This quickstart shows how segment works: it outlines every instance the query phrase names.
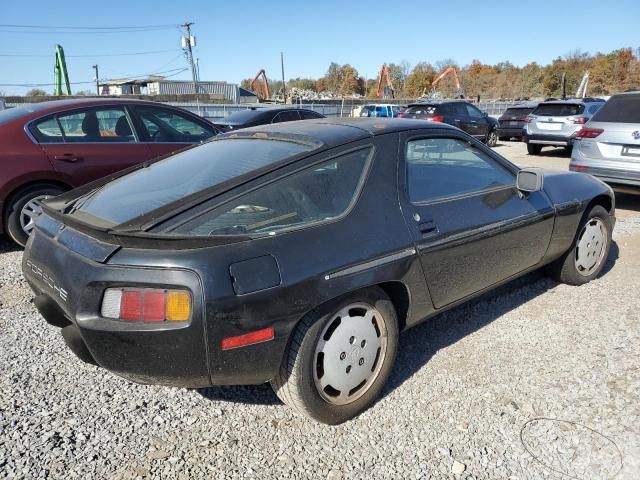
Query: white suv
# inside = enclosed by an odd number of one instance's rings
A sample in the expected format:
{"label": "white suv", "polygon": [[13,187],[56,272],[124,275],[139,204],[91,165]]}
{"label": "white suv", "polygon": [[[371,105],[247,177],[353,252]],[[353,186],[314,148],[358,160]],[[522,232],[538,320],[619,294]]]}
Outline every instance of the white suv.
{"label": "white suv", "polygon": [[539,104],[527,118],[523,132],[523,139],[527,144],[528,153],[532,155],[539,154],[543,146],[561,146],[570,151],[577,133],[600,108],[604,103],[604,99],[583,98],[585,99],[575,99],[555,101],[547,101]]}

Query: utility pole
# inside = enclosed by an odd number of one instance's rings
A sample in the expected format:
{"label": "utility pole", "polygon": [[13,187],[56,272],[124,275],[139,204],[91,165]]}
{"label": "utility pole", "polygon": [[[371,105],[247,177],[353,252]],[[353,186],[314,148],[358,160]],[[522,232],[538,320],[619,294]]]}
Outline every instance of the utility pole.
{"label": "utility pole", "polygon": [[96,90],[98,96],[100,95],[99,80],[99,72],[97,63],[96,65],[95,63],[92,67],[95,71]]}
{"label": "utility pole", "polygon": [[285,79],[284,68],[283,53],[281,50],[281,69],[282,73],[283,91],[283,103],[286,104],[286,88]]}
{"label": "utility pole", "polygon": [[188,57],[190,64],[192,73],[192,77],[194,90],[194,94],[196,94],[196,98],[197,100],[198,88],[197,79],[195,66],[193,57],[191,27],[195,23],[191,22],[185,22],[182,27],[186,29],[187,36],[186,39],[186,44],[188,51]]}

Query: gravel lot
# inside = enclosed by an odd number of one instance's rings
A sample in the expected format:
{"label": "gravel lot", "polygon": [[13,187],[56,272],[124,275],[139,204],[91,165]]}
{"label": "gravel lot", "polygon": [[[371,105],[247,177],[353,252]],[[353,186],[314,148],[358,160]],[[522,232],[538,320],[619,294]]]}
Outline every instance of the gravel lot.
{"label": "gravel lot", "polygon": [[[0,478],[406,478],[535,479],[539,478],[636,479],[640,467],[640,196],[621,195],[613,250],[604,276],[583,287],[559,285],[537,274],[528,275],[490,295],[442,315],[403,335],[392,381],[380,402],[360,417],[337,428],[320,425],[296,416],[279,402],[268,386],[212,388],[202,391],[136,385],[79,361],[68,351],[56,329],[47,325],[37,314],[20,271],[21,253],[2,238],[0,245]],[[569,160],[554,152],[541,157],[528,157],[522,144],[504,142],[496,150],[519,164],[565,169]]]}

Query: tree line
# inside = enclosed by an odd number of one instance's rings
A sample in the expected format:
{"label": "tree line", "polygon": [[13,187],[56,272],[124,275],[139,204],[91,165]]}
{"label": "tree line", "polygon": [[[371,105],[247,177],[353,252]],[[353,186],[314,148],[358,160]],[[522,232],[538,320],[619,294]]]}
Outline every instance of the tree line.
{"label": "tree line", "polygon": [[[466,95],[488,99],[503,99],[556,97],[561,94],[563,72],[566,79],[566,89],[568,96],[575,93],[586,71],[590,72],[588,96],[608,95],[631,89],[640,89],[640,49],[624,48],[607,53],[588,54],[577,50],[555,59],[549,65],[541,65],[535,62],[519,67],[507,61],[492,65],[474,59],[469,65],[461,66],[450,58],[433,63],[420,62],[412,67],[407,61],[387,64],[397,98],[415,98],[430,91],[432,82],[445,68],[452,66],[457,69]],[[324,76],[318,79],[306,78],[294,78],[287,81],[287,89],[296,88],[320,93],[326,92],[336,96],[348,96],[359,95],[371,98],[377,97],[377,78],[366,78],[360,75],[356,68],[349,64],[340,65],[332,62]],[[444,96],[454,96],[456,89],[455,82],[452,77],[445,77],[436,88]],[[282,88],[282,81],[269,80],[272,92],[279,92]],[[250,90],[251,79],[244,79],[240,85]]]}

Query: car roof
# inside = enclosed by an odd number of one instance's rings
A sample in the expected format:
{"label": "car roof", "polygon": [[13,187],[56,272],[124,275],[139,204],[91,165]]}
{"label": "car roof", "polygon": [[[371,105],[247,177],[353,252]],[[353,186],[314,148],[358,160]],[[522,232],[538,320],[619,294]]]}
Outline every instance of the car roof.
{"label": "car roof", "polygon": [[[234,134],[249,135],[253,132],[268,134],[285,137],[289,135],[293,138],[298,137],[307,137],[323,143],[328,147],[332,147],[374,136],[390,133],[420,129],[446,129],[455,130],[455,128],[446,124],[428,122],[421,120],[386,118],[321,118],[264,125],[242,129]],[[227,136],[232,136],[233,134],[228,132]]]}
{"label": "car roof", "polygon": [[162,106],[169,108],[176,108],[176,107],[162,103],[145,100],[122,98],[109,98],[90,97],[86,98],[80,98],[52,100],[34,103],[26,103],[14,108],[20,108],[24,110],[24,113],[15,119],[23,119],[27,117],[33,118],[45,115],[79,107],[87,107],[105,105],[137,104]]}
{"label": "car roof", "polygon": [[462,99],[435,99],[431,100],[428,100],[415,102],[408,105],[409,107],[425,105],[440,105],[452,103],[461,103],[470,104],[472,103]]}
{"label": "car roof", "polygon": [[541,102],[539,105],[560,104],[574,104],[597,103],[604,103],[605,101],[604,99],[587,97],[588,98],[570,98],[563,100],[553,100]]}
{"label": "car roof", "polygon": [[507,108],[507,109],[516,108],[533,108],[537,107],[540,103],[541,102],[537,102],[531,101],[533,102],[525,102],[512,105],[508,107]]}

